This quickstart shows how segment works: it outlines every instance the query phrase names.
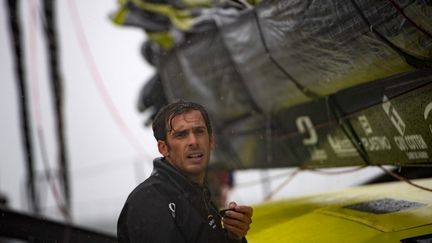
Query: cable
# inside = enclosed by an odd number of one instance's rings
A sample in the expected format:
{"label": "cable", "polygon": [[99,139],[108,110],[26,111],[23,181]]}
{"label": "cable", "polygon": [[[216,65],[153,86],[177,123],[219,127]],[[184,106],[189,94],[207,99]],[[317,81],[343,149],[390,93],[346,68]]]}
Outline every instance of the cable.
{"label": "cable", "polygon": [[353,168],[352,168],[345,170],[329,172],[331,171],[325,171],[317,169],[308,169],[309,171],[320,174],[327,175],[336,175],[350,173],[354,172],[359,171],[367,167],[366,165],[365,165],[357,167]]}
{"label": "cable", "polygon": [[128,141],[138,152],[138,154],[142,154],[142,151],[146,151],[148,153],[145,148],[142,147],[131,131],[126,125],[114,103],[109,94],[103,80],[102,76],[98,70],[92,54],[82,26],[78,11],[74,1],[72,0],[68,0],[68,9],[71,16],[73,20],[74,29],[83,54],[88,67],[91,74],[96,85],[98,91],[104,103],[115,123],[119,128]]}
{"label": "cable", "polygon": [[259,20],[259,18],[255,10],[254,12],[255,18],[260,38],[264,48],[271,62],[289,79],[290,79],[297,89],[307,97],[312,100],[314,100],[320,97],[320,95],[303,85],[289,73],[288,72],[273,56],[268,46],[263,33],[261,24]]}
{"label": "cable", "polygon": [[29,52],[29,76],[31,89],[32,99],[32,103],[33,111],[35,115],[35,122],[36,128],[42,127],[42,114],[40,102],[40,96],[38,88],[39,84],[38,63],[36,59],[38,53],[37,52],[36,36],[35,31],[37,27],[37,15],[36,17],[37,8],[35,0],[30,0],[30,10],[28,22],[29,28],[29,48],[28,46]]}
{"label": "cable", "polygon": [[338,122],[339,126],[347,137],[352,145],[356,150],[366,165],[371,165],[368,153],[361,140],[359,136],[356,132],[352,124],[351,123],[350,119],[344,119],[345,116],[347,116],[343,111],[339,104],[334,97],[331,95],[326,97],[326,103],[328,106],[328,110],[330,110],[335,118]]}
{"label": "cable", "polygon": [[420,189],[423,190],[427,191],[432,192],[432,188],[425,187],[417,184],[413,182],[409,179],[400,175],[397,174],[385,168],[381,165],[376,165],[386,173],[395,178],[398,180],[402,181],[409,184],[410,185]]}
{"label": "cable", "polygon": [[[325,175],[336,175],[341,174],[352,173],[363,169],[367,167],[366,165],[365,165],[354,168],[351,168],[346,170],[333,172],[323,171],[316,169],[310,169],[298,168],[293,171],[286,173],[279,174],[275,176],[267,177],[271,180],[288,176],[285,181],[280,184],[276,189],[271,192],[265,197],[264,201],[268,201],[269,200],[278,192],[285,186],[292,181],[297,174],[301,171],[309,171],[322,174]],[[235,187],[240,187],[253,186],[261,183],[261,180],[257,180],[255,181],[251,181],[244,183],[235,185]]]}
{"label": "cable", "polygon": [[[249,100],[249,104],[251,109],[246,116],[250,115],[254,111],[265,115],[265,113],[262,108],[254,97],[252,92],[248,86],[247,84],[247,80],[244,76],[242,71],[237,71],[236,72],[240,78],[235,80],[244,87],[243,88],[244,93],[248,99]],[[233,61],[234,59],[233,54],[230,50],[226,42],[226,38],[221,37],[221,39],[222,45],[226,51],[226,55],[229,55],[230,63],[234,68],[236,70],[241,70],[240,66],[239,68],[237,62]],[[221,26],[217,25],[216,26],[217,31],[222,33],[222,31]]]}
{"label": "cable", "polygon": [[30,78],[32,95],[33,99],[32,98],[33,109],[35,113],[35,120],[36,126],[37,136],[40,146],[41,158],[44,169],[44,175],[48,183],[50,190],[53,194],[54,199],[56,203],[56,207],[62,215],[66,223],[67,222],[71,222],[71,217],[70,212],[66,206],[61,203],[60,194],[58,189],[49,170],[49,166],[46,145],[44,137],[44,130],[42,120],[42,114],[40,102],[39,85],[38,73],[36,57],[37,57],[36,36],[34,31],[37,26],[37,8],[35,0],[30,1],[29,27],[29,57],[30,61],[29,65],[30,73]]}
{"label": "cable", "polygon": [[13,49],[14,59],[14,64],[16,79],[16,85],[18,93],[17,97],[19,106],[19,111],[23,149],[27,172],[26,176],[27,196],[30,201],[32,211],[36,212],[40,212],[39,201],[34,182],[35,181],[33,148],[31,132],[31,126],[30,122],[31,118],[28,107],[28,97],[25,76],[26,78],[24,61],[25,57],[23,48],[21,42],[22,42],[21,33],[21,19],[19,15],[19,11],[20,9],[18,5],[21,1],[9,0],[6,2],[9,16],[9,28],[11,39],[11,48]]}
{"label": "cable", "polygon": [[294,179],[294,178],[301,170],[301,168],[298,168],[292,172],[286,180],[281,183],[278,187],[267,195],[264,199],[264,201],[268,201],[278,192],[290,182]]}
{"label": "cable", "polygon": [[[350,173],[358,171],[363,169],[367,167],[368,166],[363,165],[358,167],[341,171],[332,172],[319,170],[320,169],[310,169],[312,168],[304,169],[305,168],[299,170],[301,170],[308,171],[325,175],[334,175]],[[235,187],[245,187],[254,186],[261,183],[262,179],[258,180],[255,180],[247,182],[241,183],[236,184]],[[270,180],[274,180],[279,178],[283,178],[294,173],[291,171],[268,177]]]}
{"label": "cable", "polygon": [[59,179],[64,196],[66,205],[66,207],[70,208],[70,189],[69,184],[68,161],[65,130],[64,107],[64,98],[63,79],[60,66],[59,50],[58,45],[56,25],[57,23],[56,19],[55,4],[55,0],[43,0],[42,5],[43,15],[40,16],[44,19],[43,26],[48,62],[49,78],[52,98],[52,102],[54,110],[54,122],[56,130],[56,141],[58,149],[57,156],[58,156],[57,160],[60,175]]}
{"label": "cable", "polygon": [[[267,201],[269,200],[279,191],[290,182],[291,182],[298,173],[304,169],[300,168],[297,168],[297,169],[290,173],[289,177],[283,182],[274,190],[266,196],[264,200]],[[315,169],[307,169],[313,172],[315,172],[330,175],[342,174],[347,173],[351,173],[362,169],[366,167],[367,166],[362,166],[360,167],[343,171],[333,172],[329,172],[319,171]]]}
{"label": "cable", "polygon": [[431,60],[423,60],[412,55],[408,53],[395,44],[389,40],[375,28],[375,27],[368,19],[365,14],[357,3],[356,0],[350,0],[350,1],[358,13],[365,23],[369,28],[371,33],[375,34],[381,41],[405,59],[406,63],[417,69],[426,68],[430,68],[432,65]]}
{"label": "cable", "polygon": [[427,36],[431,38],[432,38],[432,34],[430,33],[426,30],[413,21],[410,17],[408,17],[400,6],[393,0],[388,0],[396,9],[402,16],[416,28]]}
{"label": "cable", "polygon": [[71,223],[72,220],[71,217],[70,211],[65,202],[63,202],[62,204],[59,190],[55,183],[52,179],[53,177],[50,172],[48,168],[49,168],[48,158],[47,153],[46,144],[44,140],[43,131],[39,129],[38,130],[38,138],[40,145],[42,160],[44,168],[44,174],[48,183],[50,186],[51,191],[53,194],[57,209],[59,210],[63,217],[66,223]]}

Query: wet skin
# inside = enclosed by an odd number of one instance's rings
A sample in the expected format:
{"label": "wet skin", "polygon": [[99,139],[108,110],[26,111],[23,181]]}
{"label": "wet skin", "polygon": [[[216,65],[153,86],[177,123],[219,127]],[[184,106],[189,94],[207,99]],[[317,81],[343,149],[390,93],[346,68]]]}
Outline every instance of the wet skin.
{"label": "wet skin", "polygon": [[[214,141],[213,137],[209,134],[203,118],[200,112],[194,110],[174,117],[171,122],[172,128],[167,127],[167,136],[166,141],[158,140],[158,146],[159,152],[164,156],[166,160],[190,180],[190,181],[201,184],[204,182],[205,175]],[[253,209],[249,206],[238,205],[234,202],[229,203],[229,209],[223,219],[224,226],[228,231],[229,238],[239,239],[246,235],[252,222]]]}
{"label": "wet skin", "polygon": [[159,152],[165,157],[167,161],[187,177],[191,181],[202,184],[204,180],[206,170],[209,160],[211,151],[213,147],[213,137],[209,134],[203,118],[199,111],[194,110],[183,114],[178,115],[173,118],[171,124],[173,129],[168,129],[166,141],[158,140],[158,146]]}

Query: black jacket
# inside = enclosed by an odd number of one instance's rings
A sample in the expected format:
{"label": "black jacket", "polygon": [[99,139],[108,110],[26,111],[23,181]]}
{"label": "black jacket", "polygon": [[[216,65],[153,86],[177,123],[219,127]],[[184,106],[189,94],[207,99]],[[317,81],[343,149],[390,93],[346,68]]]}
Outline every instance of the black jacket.
{"label": "black jacket", "polygon": [[209,191],[207,187],[192,183],[188,180],[166,161],[162,158],[158,158],[154,160],[154,169],[152,175],[131,192],[125,204],[118,220],[117,231],[118,239],[120,243],[137,242],[192,243],[219,243],[246,242],[246,239],[237,241],[228,239],[226,232],[221,225],[221,217],[218,210],[211,201]]}

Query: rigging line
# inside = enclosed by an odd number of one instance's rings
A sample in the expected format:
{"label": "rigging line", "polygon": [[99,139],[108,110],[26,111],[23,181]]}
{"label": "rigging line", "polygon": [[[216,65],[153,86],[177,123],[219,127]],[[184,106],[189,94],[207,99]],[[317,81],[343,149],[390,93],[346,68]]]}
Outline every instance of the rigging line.
{"label": "rigging line", "polygon": [[115,123],[119,128],[128,141],[136,150],[140,154],[144,153],[141,151],[146,151],[147,154],[150,154],[138,141],[135,137],[122,118],[112,99],[110,97],[101,74],[98,70],[97,66],[90,50],[90,47],[86,38],[83,27],[82,28],[80,17],[74,0],[68,0],[67,2],[69,7],[67,8],[73,20],[74,30],[81,48],[82,53],[84,57],[90,72],[96,85],[98,92]]}
{"label": "rigging line", "polygon": [[43,15],[41,15],[45,21],[43,26],[45,42],[49,65],[49,74],[51,93],[53,97],[53,103],[55,119],[56,134],[56,140],[58,148],[57,157],[57,161],[59,165],[60,176],[60,181],[65,199],[66,206],[70,208],[71,199],[69,182],[68,163],[65,128],[64,109],[64,99],[63,78],[60,69],[60,64],[59,51],[56,26],[57,22],[56,17],[55,5],[55,0],[42,0],[43,11]]}
{"label": "rigging line", "polygon": [[268,56],[271,62],[287,77],[291,80],[298,90],[302,93],[307,97],[311,99],[316,99],[320,97],[320,95],[311,90],[304,86],[297,80],[291,75],[288,72],[273,56],[267,44],[263,33],[261,24],[259,18],[255,10],[254,13],[260,38],[266,53]]}
{"label": "rigging line", "polygon": [[20,1],[9,0],[4,2],[7,6],[8,19],[9,25],[11,48],[13,49],[14,59],[14,65],[16,81],[16,85],[18,93],[18,99],[22,141],[24,156],[26,163],[26,177],[26,188],[32,209],[35,213],[40,211],[39,201],[35,187],[34,162],[30,119],[30,115],[28,108],[28,98],[25,79],[24,54],[21,35],[21,20],[19,14],[19,6]]}
{"label": "rigging line", "polygon": [[420,26],[412,19],[408,16],[407,16],[403,10],[400,5],[399,5],[393,0],[388,0],[396,9],[400,14],[416,28],[427,36],[431,38],[432,38],[432,34]]}
{"label": "rigging line", "polygon": [[35,119],[37,135],[38,140],[40,145],[39,147],[42,159],[42,164],[44,168],[43,172],[45,176],[56,203],[56,207],[62,215],[66,222],[71,222],[70,212],[62,204],[60,199],[60,195],[55,183],[52,179],[53,178],[49,170],[49,166],[46,145],[44,137],[44,132],[42,120],[42,112],[40,103],[39,82],[37,67],[38,63],[36,59],[37,55],[36,35],[35,31],[37,26],[37,6],[35,0],[31,0],[30,3],[29,23],[27,24],[30,26],[29,31],[29,61],[30,79],[32,95],[32,99],[33,109],[35,113]]}
{"label": "rigging line", "polygon": [[362,166],[357,167],[344,170],[338,171],[328,171],[317,169],[311,169],[313,168],[308,169],[309,171],[320,174],[325,175],[335,175],[351,173],[359,171],[367,167],[366,165],[362,165]]}
{"label": "rigging line", "polygon": [[[339,119],[344,120],[350,119],[359,115],[360,114],[362,114],[365,110],[378,106],[382,104],[382,100],[378,102],[361,108],[360,109],[348,114],[341,115]],[[406,90],[390,97],[390,101],[394,99],[398,98],[409,93],[422,88],[431,84],[432,81],[429,81],[423,84]],[[275,135],[275,140],[279,140],[288,139],[299,135],[298,131],[295,132],[285,133],[281,135]],[[324,123],[314,124],[314,128],[317,129],[325,128],[333,125],[339,121],[331,120],[329,119],[329,121]],[[426,75],[424,76],[430,75],[430,72],[427,72],[422,74]],[[327,111],[330,111],[330,109],[327,102]],[[411,82],[418,82],[418,80],[415,80]],[[396,86],[387,86],[390,87],[394,87],[399,85],[394,85]],[[328,113],[328,118],[329,116],[330,118],[330,113]],[[428,69],[423,69],[423,71],[427,70]],[[403,84],[399,84],[401,85],[405,85],[405,83]],[[387,90],[384,90],[383,92],[383,93]]]}
{"label": "rigging line", "polygon": [[[238,67],[238,63],[234,60],[232,51],[231,51],[226,42],[225,36],[222,34],[222,30],[220,26],[216,23],[216,28],[219,35],[222,41],[222,44],[227,54],[229,54],[230,63],[234,68],[235,72],[240,78],[241,79],[237,80],[243,87],[246,95],[250,101],[251,108],[257,112],[263,114],[265,113],[262,108],[252,94],[253,94],[249,87],[246,83],[244,75],[240,68]],[[251,112],[250,110],[248,116]]]}
{"label": "rigging line", "polygon": [[432,192],[432,188],[425,187],[420,185],[413,182],[409,179],[398,174],[393,172],[392,171],[385,168],[381,165],[376,165],[386,173],[398,180],[402,181],[409,184],[410,185],[420,189],[423,190],[427,191]]}
{"label": "rigging line", "polygon": [[351,2],[358,13],[363,20],[369,28],[370,32],[377,36],[380,40],[398,54],[403,58],[404,58],[407,64],[417,69],[426,68],[430,68],[432,65],[430,58],[426,60],[418,58],[408,53],[395,44],[389,40],[382,34],[374,28],[374,25],[369,21],[364,13],[360,7],[357,3],[356,0],[352,0],[349,2]]}
{"label": "rigging line", "polygon": [[[267,196],[265,200],[269,200],[279,191],[291,181],[297,174],[303,170],[304,171],[310,171],[323,174],[326,175],[333,175],[350,173],[358,171],[362,169],[366,168],[366,166],[361,166],[356,168],[343,171],[331,172],[327,172],[314,169],[309,169],[305,170],[301,168],[297,168],[297,169],[290,173],[289,177],[282,183],[280,184],[278,188],[273,191]],[[284,175],[278,175],[278,177],[282,176],[286,176]],[[270,177],[270,179],[273,179],[275,177]]]}
{"label": "rigging line", "polygon": [[264,199],[264,201],[268,201],[272,199],[274,195],[278,192],[289,183],[293,180],[296,175],[302,170],[301,168],[297,168],[297,169],[293,171],[285,181],[281,183],[278,187],[267,195]]}
{"label": "rigging line", "polygon": [[334,96],[327,96],[328,110],[329,108],[332,113],[333,111],[333,116],[337,119],[339,126],[342,130],[345,135],[349,138],[349,140],[358,153],[361,158],[362,158],[366,165],[371,165],[369,158],[368,153],[357,133],[351,123],[350,119],[343,119],[346,115],[342,110],[342,109],[339,104],[335,99]]}
{"label": "rigging line", "polygon": [[37,51],[37,43],[35,30],[37,27],[37,8],[35,0],[30,0],[30,10],[28,23],[29,27],[29,67],[30,87],[32,96],[32,104],[33,110],[35,114],[35,120],[36,128],[42,127],[42,114],[40,102],[40,94],[38,88],[40,84],[39,82],[38,63],[36,58],[38,54]]}
{"label": "rigging line", "polygon": [[40,145],[42,160],[43,165],[44,169],[44,174],[49,185],[50,185],[50,189],[53,194],[57,209],[59,210],[63,217],[66,223],[71,223],[72,221],[69,207],[67,206],[66,202],[61,203],[61,198],[60,194],[59,185],[57,185],[53,179],[55,177],[50,173],[46,145],[43,134],[43,131],[38,129],[37,131],[38,133],[38,138]]}

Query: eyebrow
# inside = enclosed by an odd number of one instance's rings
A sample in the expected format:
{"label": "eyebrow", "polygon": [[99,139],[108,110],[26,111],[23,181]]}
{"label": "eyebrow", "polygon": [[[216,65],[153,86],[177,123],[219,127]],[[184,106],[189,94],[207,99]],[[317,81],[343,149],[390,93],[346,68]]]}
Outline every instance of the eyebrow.
{"label": "eyebrow", "polygon": [[177,130],[172,130],[171,134],[175,136],[175,135],[179,135],[187,133],[186,132],[186,130],[181,130],[175,131]]}
{"label": "eyebrow", "polygon": [[200,126],[192,127],[191,128],[178,130],[173,129],[173,128],[170,130],[172,134],[176,134],[184,132],[190,129],[192,130],[201,129],[208,130],[206,126],[204,125]]}

